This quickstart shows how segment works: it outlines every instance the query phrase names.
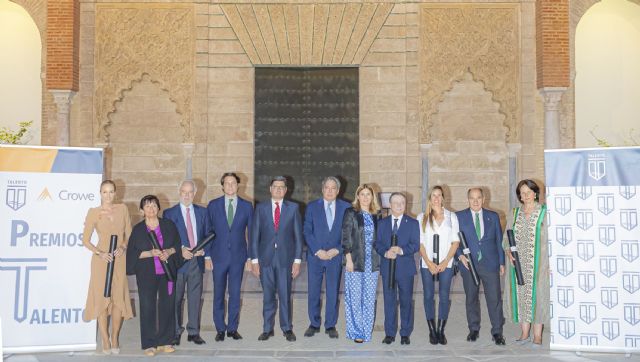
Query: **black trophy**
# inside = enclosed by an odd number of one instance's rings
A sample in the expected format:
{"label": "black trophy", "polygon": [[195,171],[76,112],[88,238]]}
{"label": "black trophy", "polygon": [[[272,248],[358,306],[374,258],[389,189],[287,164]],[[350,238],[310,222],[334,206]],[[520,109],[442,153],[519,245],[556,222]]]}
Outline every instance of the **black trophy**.
{"label": "black trophy", "polygon": [[107,264],[107,268],[105,280],[104,292],[103,294],[105,298],[111,298],[111,291],[113,275],[114,266],[115,260],[115,255],[113,255],[116,248],[117,240],[117,235],[111,235],[110,242],[109,252],[113,257],[112,261]]}
{"label": "black trophy", "polygon": [[458,233],[463,249],[462,251],[468,262],[470,272],[475,286],[479,286],[480,282],[476,267],[469,248],[468,243],[462,231],[458,232]]}
{"label": "black trophy", "polygon": [[[161,265],[164,271],[169,282],[174,282],[174,278],[169,269],[168,262],[168,260],[162,261],[161,259]],[[162,250],[157,239],[155,232],[153,230],[149,231],[150,240],[153,248],[156,249],[163,251]]]}
{"label": "black trophy", "polygon": [[[436,264],[436,266],[439,265],[439,234],[434,234],[433,237],[433,251],[432,262]],[[433,281],[439,281],[439,274],[435,273],[437,274],[433,274]]]}
{"label": "black trophy", "polygon": [[507,233],[510,249],[511,254],[515,260],[514,262],[517,282],[518,285],[525,285],[524,278],[522,271],[521,265],[517,248],[514,234],[513,230],[509,229]]}

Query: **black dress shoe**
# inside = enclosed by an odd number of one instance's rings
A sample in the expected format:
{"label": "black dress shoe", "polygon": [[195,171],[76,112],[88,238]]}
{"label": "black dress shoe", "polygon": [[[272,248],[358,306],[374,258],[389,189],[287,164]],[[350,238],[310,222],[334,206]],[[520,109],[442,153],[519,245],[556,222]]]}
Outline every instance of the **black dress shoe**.
{"label": "black dress shoe", "polygon": [[408,345],[410,344],[410,340],[409,336],[401,336],[401,345]]}
{"label": "black dress shoe", "polygon": [[336,339],[340,336],[339,335],[335,327],[330,327],[325,330],[325,333],[329,335],[330,338]]}
{"label": "black dress shoe", "polygon": [[306,337],[311,337],[315,335],[313,334],[320,332],[320,328],[311,326],[309,326],[305,332],[304,335]]}
{"label": "black dress shoe", "polygon": [[233,338],[234,340],[238,340],[242,339],[242,336],[236,331],[227,331],[227,337]]}
{"label": "black dress shoe", "polygon": [[193,342],[198,345],[201,345],[207,343],[201,338],[202,337],[198,334],[194,335],[188,335],[188,340],[189,342]]}
{"label": "black dress shoe", "polygon": [[496,345],[505,345],[505,340],[502,334],[494,334],[493,337],[493,341],[494,341]]}
{"label": "black dress shoe", "polygon": [[395,337],[389,336],[385,336],[385,337],[382,342],[384,344],[390,344],[394,342],[395,341]]}
{"label": "black dress shoe", "polygon": [[474,342],[476,341],[479,336],[479,332],[477,331],[470,331],[467,337],[467,341]]}
{"label": "black dress shoe", "polygon": [[215,337],[215,341],[218,342],[224,341],[225,335],[225,333],[223,332],[217,332],[216,336]]}
{"label": "black dress shoe", "polygon": [[287,341],[292,342],[296,341],[296,337],[294,333],[290,330],[284,332],[284,336],[285,336]]}
{"label": "black dress shoe", "polygon": [[181,334],[179,334],[175,336],[171,343],[173,345],[180,345],[181,338]]}
{"label": "black dress shoe", "polygon": [[263,332],[258,338],[259,341],[265,341],[269,339],[270,337],[274,336],[274,332],[272,331],[268,331],[270,332]]}

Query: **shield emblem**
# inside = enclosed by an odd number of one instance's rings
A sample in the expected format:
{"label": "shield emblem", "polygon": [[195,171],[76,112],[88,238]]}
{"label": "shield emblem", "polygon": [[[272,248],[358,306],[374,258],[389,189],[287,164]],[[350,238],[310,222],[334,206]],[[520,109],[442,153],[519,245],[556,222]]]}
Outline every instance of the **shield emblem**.
{"label": "shield emblem", "polygon": [[557,195],[554,199],[554,204],[556,212],[563,216],[567,215],[571,210],[571,196],[569,195],[564,194],[562,195]]}
{"label": "shield emblem", "polygon": [[613,340],[615,339],[619,336],[620,332],[620,324],[618,320],[616,319],[603,319],[602,322],[602,335],[604,335],[606,339]]}
{"label": "shield emblem", "polygon": [[617,288],[601,288],[601,301],[602,305],[603,305],[609,309],[611,309],[616,306],[618,305],[618,293]]}
{"label": "shield emblem", "polygon": [[605,177],[606,173],[606,167],[605,158],[602,156],[597,156],[595,157],[589,157],[588,162],[588,173],[591,178],[597,181]]}
{"label": "shield emblem", "polygon": [[575,335],[575,320],[572,318],[559,318],[558,325],[558,333],[566,339],[569,339]]}
{"label": "shield emblem", "polygon": [[584,261],[588,261],[594,257],[594,243],[593,241],[583,240],[579,240],[577,243],[577,251],[578,257]]}
{"label": "shield emblem", "polygon": [[624,317],[625,321],[634,326],[640,322],[640,304],[624,304]]}
{"label": "shield emblem", "polygon": [[595,278],[596,276],[594,272],[579,272],[578,275],[579,288],[585,292],[586,293],[588,293],[592,291],[595,287],[596,283]]}
{"label": "shield emblem", "polygon": [[598,344],[597,334],[589,333],[582,333],[580,339],[580,344],[582,345],[593,346],[597,346]]}
{"label": "shield emblem", "polygon": [[565,308],[569,307],[570,306],[574,303],[574,292],[573,287],[558,287],[557,290],[558,303],[564,307]]}
{"label": "shield emblem", "polygon": [[631,230],[637,227],[638,221],[637,209],[622,209],[620,212],[620,222],[621,226],[627,230]]}
{"label": "shield emblem", "polygon": [[587,230],[593,226],[593,213],[591,210],[585,209],[580,209],[582,210],[577,210],[576,215],[577,220],[576,223],[579,228],[583,230]]}
{"label": "shield emblem", "polygon": [[640,288],[640,272],[623,272],[623,276],[622,278],[623,284],[623,288],[631,294],[633,294],[639,290]]}
{"label": "shield emblem", "polygon": [[557,242],[564,246],[568,245],[572,240],[572,233],[571,226],[569,225],[557,225],[556,228],[556,238]]}
{"label": "shield emblem", "polygon": [[571,256],[563,255],[559,255],[557,258],[556,264],[557,266],[557,270],[559,274],[565,277],[569,275],[573,272],[573,260]]}
{"label": "shield emblem", "polygon": [[601,225],[598,227],[599,233],[599,241],[606,246],[613,244],[616,240],[615,226],[613,225]]}
{"label": "shield emblem", "polygon": [[623,240],[621,243],[621,254],[623,258],[629,262],[632,262],[639,258],[640,250],[640,246],[638,240]]}
{"label": "shield emblem", "polygon": [[619,186],[619,195],[628,200],[635,196],[636,194],[636,186]]}
{"label": "shield emblem", "polygon": [[592,194],[592,187],[590,186],[576,186],[574,192],[576,196],[583,200],[585,200],[591,196]]}
{"label": "shield emblem", "polygon": [[608,277],[610,277],[617,273],[617,261],[615,256],[601,256],[600,259],[600,272],[604,275]]}
{"label": "shield emblem", "polygon": [[597,197],[598,209],[601,213],[605,215],[609,215],[613,211],[615,207],[613,194],[599,194]]}
{"label": "shield emblem", "polygon": [[6,191],[6,205],[10,208],[16,211],[25,206],[26,202],[26,190],[27,192],[26,186],[20,185],[8,185]]}
{"label": "shield emblem", "polygon": [[633,348],[640,347],[640,335],[625,335],[625,347],[629,347]]}
{"label": "shield emblem", "polygon": [[589,324],[593,322],[596,318],[596,307],[595,303],[580,303],[579,307],[580,313],[580,319],[586,323]]}

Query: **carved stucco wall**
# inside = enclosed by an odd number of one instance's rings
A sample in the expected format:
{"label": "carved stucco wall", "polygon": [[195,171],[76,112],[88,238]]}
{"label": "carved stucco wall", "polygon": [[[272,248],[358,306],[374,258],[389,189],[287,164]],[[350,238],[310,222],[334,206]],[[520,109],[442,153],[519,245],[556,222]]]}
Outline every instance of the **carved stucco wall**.
{"label": "carved stucco wall", "polygon": [[97,126],[96,142],[109,143],[110,114],[115,111],[115,102],[122,100],[124,91],[128,90],[146,74],[163,89],[167,91],[171,100],[177,105],[176,110],[179,115],[183,142],[189,142],[192,138],[191,126],[192,118],[192,102],[194,94],[194,52],[195,32],[193,4],[164,4],[151,3],[147,4],[96,4],[95,49],[95,111],[94,115]]}
{"label": "carved stucco wall", "polygon": [[507,143],[518,143],[520,123],[520,95],[519,83],[520,47],[519,4],[424,4],[421,9],[420,47],[421,53],[421,132],[420,143],[432,143],[432,137],[430,129],[433,124],[433,116],[437,111],[437,107],[445,92],[451,89],[454,83],[462,78],[466,71],[470,71],[478,81],[483,82],[486,89],[493,94],[493,99],[500,104],[500,113],[505,114],[506,138]]}

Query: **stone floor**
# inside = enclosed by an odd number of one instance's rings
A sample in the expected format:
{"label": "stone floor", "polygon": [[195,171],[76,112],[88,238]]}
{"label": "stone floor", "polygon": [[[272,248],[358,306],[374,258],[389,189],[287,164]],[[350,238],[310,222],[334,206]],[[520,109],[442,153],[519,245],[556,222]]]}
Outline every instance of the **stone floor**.
{"label": "stone floor", "polygon": [[[155,356],[162,360],[172,359],[184,361],[325,361],[337,359],[344,361],[356,361],[364,358],[372,361],[400,359],[411,361],[505,361],[533,362],[546,361],[640,361],[640,355],[625,356],[620,354],[583,353],[551,351],[547,347],[535,348],[531,344],[517,345],[513,342],[518,333],[518,327],[510,323],[505,324],[506,347],[492,344],[486,310],[483,316],[483,325],[479,340],[474,343],[466,341],[467,330],[464,309],[464,295],[459,292],[452,294],[452,308],[447,328],[448,346],[433,346],[428,343],[428,334],[422,304],[422,292],[415,294],[415,328],[408,346],[400,345],[399,340],[388,346],[381,343],[384,336],[383,327],[382,295],[378,295],[377,315],[372,342],[358,345],[344,337],[344,317],[342,308],[337,328],[340,333],[339,340],[331,339],[323,331],[310,338],[305,338],[303,334],[308,325],[306,298],[307,294],[303,292],[294,294],[294,331],[298,338],[296,342],[287,342],[280,331],[276,331],[276,336],[265,342],[256,341],[262,326],[261,307],[261,294],[254,292],[244,292],[241,319],[239,331],[245,339],[237,341],[227,339],[223,342],[214,342],[214,330],[212,326],[211,294],[207,291],[203,308],[201,336],[208,342],[200,347],[187,341],[183,334],[182,343],[174,354]],[[122,352],[117,356],[104,356],[95,352],[51,353],[3,356],[7,362],[46,361],[134,361],[146,358],[140,349],[139,330],[139,320],[135,318],[125,322],[121,337]],[[548,346],[548,335],[545,335],[544,345]]]}

